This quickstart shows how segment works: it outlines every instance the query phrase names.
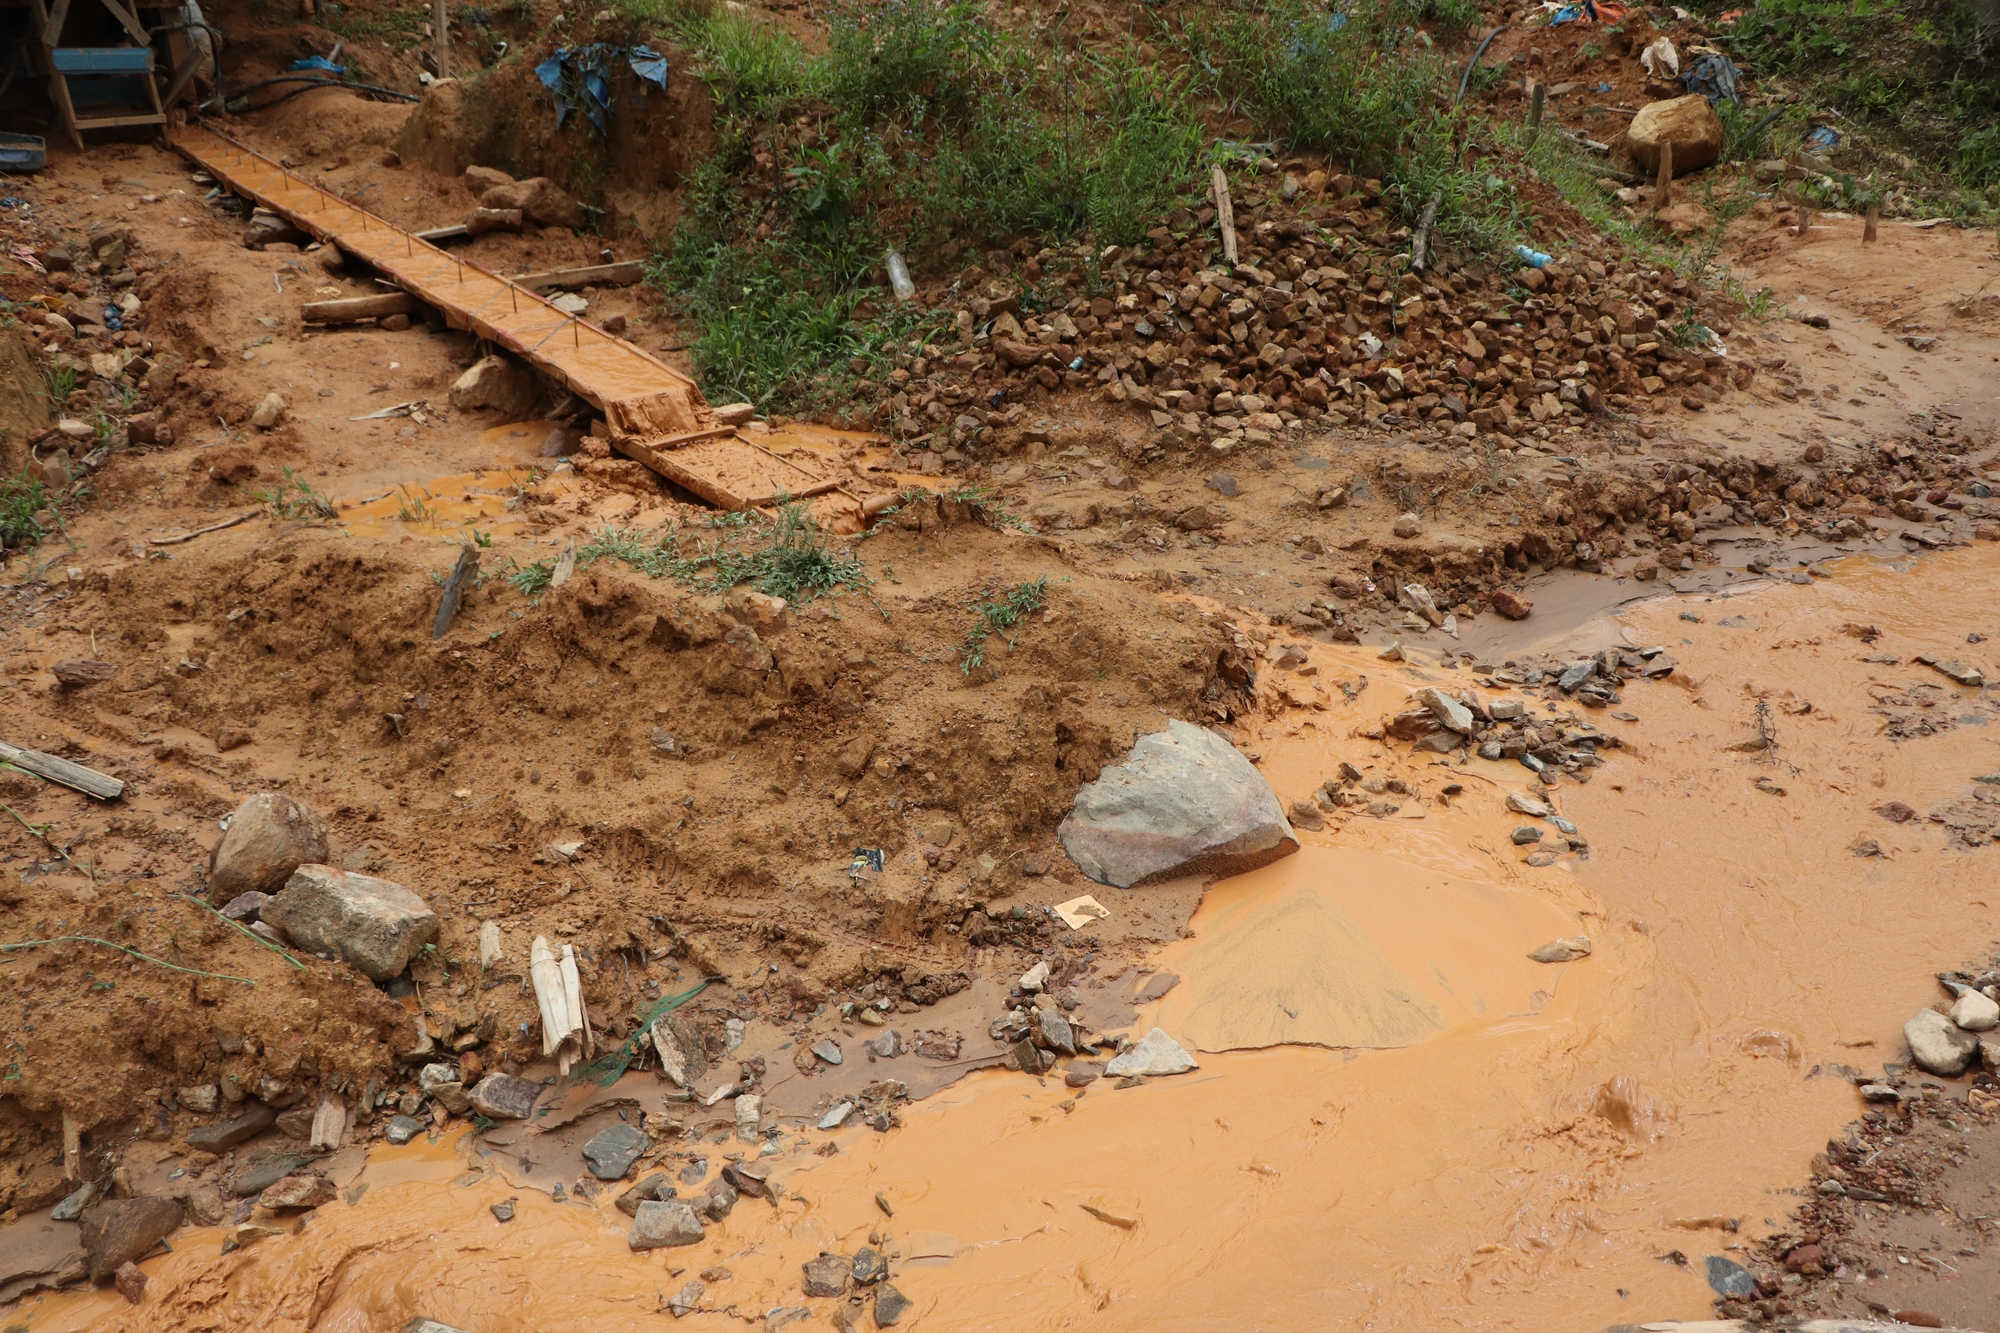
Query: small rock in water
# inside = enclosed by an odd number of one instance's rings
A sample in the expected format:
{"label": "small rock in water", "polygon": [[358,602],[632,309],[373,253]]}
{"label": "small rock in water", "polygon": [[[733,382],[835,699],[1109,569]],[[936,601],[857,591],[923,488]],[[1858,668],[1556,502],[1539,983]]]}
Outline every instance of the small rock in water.
{"label": "small rock in water", "polygon": [[705,1284],[698,1280],[691,1280],[680,1288],[669,1300],[668,1309],[675,1318],[681,1318],[699,1309],[701,1301],[706,1289]]}
{"label": "small rock in water", "polygon": [[1724,1298],[1748,1299],[1756,1294],[1756,1281],[1747,1269],[1731,1260],[1720,1256],[1708,1256],[1705,1262],[1706,1279],[1711,1289]]}
{"label": "small rock in water", "polygon": [[1899,1101],[1899,1094],[1893,1086],[1879,1083],[1870,1083],[1860,1086],[1860,1094],[1867,1102],[1886,1103]]}
{"label": "small rock in water", "polygon": [[845,1293],[852,1262],[847,1256],[831,1253],[823,1253],[803,1265],[803,1292],[810,1297],[836,1297]]}
{"label": "small rock in water", "polygon": [[496,1072],[486,1074],[471,1092],[472,1106],[481,1114],[494,1119],[526,1119],[532,1113],[535,1103],[543,1090],[541,1084],[513,1076]]}
{"label": "small rock in water", "polygon": [[134,1262],[128,1261],[119,1267],[114,1278],[115,1287],[119,1294],[131,1304],[139,1304],[143,1299],[148,1277]]}
{"label": "small rock in water", "polygon": [[704,1235],[703,1224],[690,1203],[678,1200],[644,1202],[639,1206],[628,1239],[629,1246],[633,1251],[684,1246],[699,1243]]}
{"label": "small rock in water", "polygon": [[1964,1072],[1979,1051],[1979,1038],[1959,1027],[1945,1016],[1927,1008],[1905,1023],[1904,1034],[1916,1063],[1927,1072],[1943,1077],[1954,1077]]}
{"label": "small rock in water", "polygon": [[317,1208],[333,1201],[338,1196],[333,1183],[323,1175],[286,1175],[262,1191],[258,1199],[259,1206],[273,1210],[301,1210]]}
{"label": "small rock in water", "polygon": [[1524,793],[1516,792],[1508,795],[1505,802],[1507,810],[1537,818],[1546,818],[1550,813],[1550,807],[1545,803]]}
{"label": "small rock in water", "polygon": [[1590,956],[1593,944],[1587,934],[1573,937],[1560,938],[1542,946],[1528,955],[1531,960],[1543,963],[1563,963]]}
{"label": "small rock in water", "polygon": [[620,1180],[629,1172],[633,1164],[652,1144],[646,1133],[630,1125],[621,1123],[607,1128],[583,1145],[582,1153],[593,1175],[600,1180]]}
{"label": "small rock in water", "polygon": [[1114,1077],[1164,1076],[1187,1072],[1199,1066],[1188,1052],[1162,1030],[1155,1026],[1140,1040],[1108,1063],[1105,1073]]}
{"label": "small rock in water", "polygon": [[397,1115],[389,1119],[384,1128],[384,1137],[390,1144],[398,1146],[407,1144],[424,1131],[423,1123],[409,1116]]}
{"label": "small rock in water", "polygon": [[880,1282],[888,1276],[888,1267],[886,1257],[875,1249],[864,1247],[857,1251],[851,1265],[850,1276],[855,1284],[865,1286]]}
{"label": "small rock in water", "polygon": [[490,1205],[490,1211],[499,1223],[510,1223],[516,1215],[516,1200],[510,1199]]}
{"label": "small rock in water", "polygon": [[1982,1032],[1990,1030],[2000,1023],[2000,1004],[1975,990],[1967,989],[1953,1004],[1949,1017],[1955,1025],[1969,1032]]}

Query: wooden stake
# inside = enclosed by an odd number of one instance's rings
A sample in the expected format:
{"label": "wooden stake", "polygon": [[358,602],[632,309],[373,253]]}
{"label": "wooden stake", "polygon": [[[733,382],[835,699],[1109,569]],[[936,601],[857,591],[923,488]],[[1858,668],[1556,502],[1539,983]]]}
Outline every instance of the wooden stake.
{"label": "wooden stake", "polygon": [[1234,224],[1232,204],[1226,174],[1219,163],[1212,166],[1212,193],[1217,211],[1217,218],[1225,260],[1232,265],[1237,263],[1237,238]]}
{"label": "wooden stake", "polygon": [[1863,239],[1863,244],[1872,244],[1877,241],[1880,207],[1879,203],[1871,203],[1866,210]]}
{"label": "wooden stake", "polygon": [[62,1117],[63,1153],[65,1180],[75,1182],[82,1182],[80,1143],[80,1126],[71,1112],[64,1111]]}
{"label": "wooden stake", "polygon": [[434,54],[438,79],[450,78],[450,69],[447,0],[433,0]]}
{"label": "wooden stake", "polygon": [[1538,80],[1533,86],[1528,121],[1529,140],[1531,144],[1538,136],[1539,129],[1542,122],[1545,102],[1546,86]]}
{"label": "wooden stake", "polygon": [[1414,272],[1423,272],[1427,263],[1429,234],[1442,198],[1442,191],[1437,191],[1429,200],[1412,239],[1411,258],[1411,267]]}
{"label": "wooden stake", "polygon": [[1657,213],[1671,202],[1673,174],[1673,156],[1671,140],[1666,140],[1660,144],[1660,160],[1653,205],[1654,212]]}

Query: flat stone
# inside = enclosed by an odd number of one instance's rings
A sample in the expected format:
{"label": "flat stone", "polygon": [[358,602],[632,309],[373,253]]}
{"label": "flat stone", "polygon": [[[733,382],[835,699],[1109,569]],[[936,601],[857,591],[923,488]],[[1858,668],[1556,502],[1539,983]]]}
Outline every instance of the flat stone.
{"label": "flat stone", "polygon": [[1187,1072],[1199,1066],[1190,1054],[1162,1030],[1156,1027],[1125,1051],[1112,1059],[1105,1067],[1106,1074],[1113,1077],[1139,1077],[1172,1075]]}
{"label": "flat stone", "polygon": [[704,1194],[691,1201],[700,1213],[712,1221],[720,1221],[726,1218],[740,1198],[740,1192],[725,1180],[719,1180],[712,1183]]}
{"label": "flat stone", "polygon": [[85,1252],[89,1279],[99,1286],[109,1281],[122,1265],[142,1259],[155,1245],[174,1231],[183,1220],[183,1205],[176,1199],[149,1197],[104,1201],[84,1210],[81,1216],[80,1240]]}
{"label": "flat stone", "polygon": [[2000,1025],[2000,1005],[1977,990],[1968,990],[1957,999],[1952,1007],[1949,1017],[1956,1026],[1970,1032],[1985,1032]]}
{"label": "flat stone", "polygon": [[1505,802],[1506,808],[1511,811],[1537,818],[1546,818],[1550,813],[1550,807],[1545,803],[1524,793],[1516,792],[1508,794]]}
{"label": "flat stone", "polygon": [[829,1108],[819,1121],[817,1126],[822,1130],[831,1130],[839,1128],[853,1112],[854,1104],[850,1101],[842,1101]]}
{"label": "flat stone", "polygon": [[873,1317],[878,1327],[886,1328],[894,1325],[912,1308],[912,1302],[890,1283],[884,1281],[876,1284]]}
{"label": "flat stone", "polygon": [[1558,678],[1557,683],[1559,688],[1566,692],[1573,692],[1596,673],[1597,667],[1595,661],[1583,661],[1568,664]]}
{"label": "flat stone", "polygon": [[844,1294],[850,1274],[851,1260],[846,1256],[830,1253],[824,1253],[802,1265],[804,1274],[803,1283],[804,1294],[810,1297],[836,1297]]}
{"label": "flat stone", "polygon": [[749,1162],[745,1163],[730,1163],[723,1168],[722,1175],[724,1180],[740,1194],[760,1198],[768,1196],[770,1192],[768,1181],[769,1167],[761,1163]]}
{"label": "flat stone", "polygon": [[231,815],[229,825],[212,851],[209,870],[209,900],[229,903],[233,909],[242,895],[254,892],[275,892],[304,864],[326,862],[329,852],[327,825],[321,817],[305,805],[282,793],[268,792],[250,796]]}
{"label": "flat stone", "polygon": [[621,1194],[615,1202],[616,1206],[628,1216],[636,1216],[638,1207],[645,1202],[672,1200],[677,1193],[665,1172],[657,1172],[648,1176]]}
{"label": "flat stone", "polygon": [[606,1181],[623,1179],[635,1163],[651,1146],[651,1140],[644,1132],[628,1124],[621,1123],[606,1128],[588,1141],[581,1151],[594,1177]]}
{"label": "flat stone", "polygon": [[260,1102],[249,1101],[240,1115],[213,1125],[198,1127],[186,1136],[188,1146],[218,1153],[240,1144],[272,1127],[278,1115],[274,1109]]}
{"label": "flat stone", "polygon": [[1046,984],[1050,974],[1050,970],[1046,962],[1038,962],[1019,977],[1017,984],[1023,992],[1032,993],[1040,991]]}
{"label": "flat stone", "polygon": [[463,1329],[424,1317],[414,1317],[398,1329],[396,1333],[467,1333]]}
{"label": "flat stone", "polygon": [[1299,845],[1276,794],[1244,756],[1219,734],[1175,719],[1166,730],[1139,738],[1123,763],[1104,768],[1097,781],[1083,785],[1058,831],[1063,845],[1082,872],[1096,882],[1126,887],[1177,874],[1235,875],[1296,852]]}
{"label": "flat stone", "polygon": [[698,1310],[706,1289],[705,1284],[698,1280],[690,1280],[679,1289],[668,1301],[668,1307],[671,1314],[678,1319]]}
{"label": "flat stone", "polygon": [[1959,1027],[1944,1015],[1928,1009],[1919,1013],[1905,1024],[1904,1034],[1916,1063],[1927,1072],[1942,1077],[1954,1077],[1964,1072],[1979,1052],[1979,1036]]}
{"label": "flat stone", "polygon": [[499,1223],[508,1223],[515,1219],[516,1211],[516,1200],[510,1199],[490,1205],[489,1210]]}
{"label": "flat stone", "polygon": [[888,1274],[887,1258],[874,1248],[863,1247],[855,1254],[850,1269],[850,1276],[855,1285],[866,1286],[882,1281]]}
{"label": "flat stone", "polygon": [[424,945],[437,942],[440,921],[418,895],[395,883],[318,864],[301,866],[262,910],[263,921],[279,929],[300,947],[321,957],[342,960],[375,981],[385,981],[404,971]]}
{"label": "flat stone", "polygon": [[1527,955],[1531,960],[1542,963],[1564,963],[1590,956],[1593,944],[1587,934],[1573,937],[1560,938],[1544,945]]}
{"label": "flat stone", "polygon": [[338,1195],[332,1182],[324,1176],[295,1174],[285,1176],[261,1192],[258,1198],[259,1205],[268,1209],[307,1209],[319,1207],[332,1202]]}
{"label": "flat stone", "polygon": [[1414,697],[1416,702],[1431,712],[1442,726],[1449,730],[1462,734],[1469,734],[1473,729],[1474,720],[1470,709],[1441,689],[1433,687],[1419,691]]}
{"label": "flat stone", "polygon": [[471,1100],[476,1113],[495,1119],[526,1119],[532,1112],[536,1101],[543,1091],[541,1084],[503,1073],[487,1073],[471,1091]]}
{"label": "flat stone", "polygon": [[1490,702],[1487,707],[1490,716],[1497,721],[1518,721],[1524,718],[1526,711],[1524,702],[1518,699],[1497,699]]}
{"label": "flat stone", "polygon": [[753,1142],[760,1136],[762,1117],[762,1097],[744,1092],[735,1099],[734,1110],[737,1138],[744,1143]]}
{"label": "flat stone", "polygon": [[826,1039],[812,1045],[811,1053],[820,1060],[831,1066],[837,1066],[843,1063],[843,1054],[838,1043],[830,1039]]}
{"label": "flat stone", "polygon": [[781,1330],[809,1321],[813,1313],[809,1307],[801,1306],[775,1307],[765,1313],[764,1333],[781,1333]]}
{"label": "flat stone", "polygon": [[1514,845],[1526,845],[1539,842],[1543,835],[1543,830],[1529,826],[1522,826],[1514,829],[1510,836]]}
{"label": "flat stone", "polygon": [[699,1243],[704,1235],[702,1220],[690,1203],[678,1200],[644,1202],[639,1205],[629,1237],[630,1248],[635,1251],[684,1246]]}
{"label": "flat stone", "polygon": [[237,895],[229,900],[219,911],[227,919],[240,922],[257,920],[263,906],[270,900],[270,895],[259,891],[249,891]]}
{"label": "flat stone", "polygon": [[1031,1016],[1031,1033],[1038,1046],[1068,1055],[1075,1055],[1077,1050],[1074,1032],[1066,1018],[1056,1011],[1036,1009]]}
{"label": "flat stone", "polygon": [[1162,998],[1181,982],[1180,976],[1170,971],[1161,971],[1153,974],[1140,989],[1134,999],[1134,1003],[1140,1004],[1149,1003]]}
{"label": "flat stone", "polygon": [[1747,1299],[1756,1294],[1756,1284],[1754,1276],[1742,1266],[1727,1258],[1711,1255],[1705,1260],[1705,1274],[1708,1284],[1718,1295],[1726,1298]]}
{"label": "flat stone", "polygon": [[400,1146],[407,1144],[425,1131],[424,1123],[406,1115],[395,1115],[387,1121],[384,1128],[384,1137],[391,1145]]}
{"label": "flat stone", "polygon": [[298,1153],[280,1152],[242,1164],[228,1179],[227,1190],[233,1196],[243,1198],[260,1195],[265,1190],[294,1172],[310,1159]]}

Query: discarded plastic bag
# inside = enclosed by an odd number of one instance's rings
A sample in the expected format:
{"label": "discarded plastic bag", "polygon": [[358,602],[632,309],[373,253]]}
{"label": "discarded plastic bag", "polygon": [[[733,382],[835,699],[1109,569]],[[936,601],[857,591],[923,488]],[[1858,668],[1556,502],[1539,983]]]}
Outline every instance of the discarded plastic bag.
{"label": "discarded plastic bag", "polygon": [[1727,56],[1713,52],[1702,55],[1682,78],[1682,83],[1689,93],[1697,93],[1705,96],[1712,105],[1725,98],[1733,104],[1741,105],[1741,95],[1738,88],[1739,70]]}
{"label": "discarded plastic bag", "polygon": [[1641,53],[1639,60],[1649,76],[1658,79],[1678,78],[1680,71],[1679,54],[1669,38],[1661,36]]}

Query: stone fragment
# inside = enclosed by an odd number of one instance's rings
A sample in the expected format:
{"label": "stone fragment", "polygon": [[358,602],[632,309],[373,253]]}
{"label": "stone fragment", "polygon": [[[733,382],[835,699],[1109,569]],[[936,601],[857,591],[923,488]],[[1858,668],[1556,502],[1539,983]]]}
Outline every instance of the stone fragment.
{"label": "stone fragment", "polygon": [[194,1114],[203,1115],[214,1114],[220,1103],[220,1090],[217,1085],[211,1083],[179,1089],[175,1095],[177,1104],[183,1109]]}
{"label": "stone fragment", "polygon": [[1510,835],[1513,845],[1522,846],[1539,842],[1543,835],[1542,830],[1529,826],[1522,826],[1514,829]]}
{"label": "stone fragment", "polygon": [[73,659],[56,662],[50,669],[60,687],[67,691],[81,689],[111,679],[119,670],[116,664],[90,659]]}
{"label": "stone fragment", "polygon": [[191,1147],[218,1153],[242,1143],[274,1126],[277,1116],[276,1110],[255,1100],[248,1102],[240,1115],[220,1123],[196,1128],[187,1135],[186,1142]]}
{"label": "stone fragment", "polygon": [[1189,1053],[1162,1030],[1155,1027],[1137,1042],[1111,1060],[1105,1067],[1105,1074],[1114,1077],[1146,1077],[1179,1074],[1195,1069],[1199,1066]]}
{"label": "stone fragment", "polygon": [[261,1207],[274,1210],[299,1210],[315,1208],[331,1202],[338,1196],[331,1180],[321,1175],[293,1174],[282,1178],[262,1191],[257,1199]]}
{"label": "stone fragment", "polygon": [[1243,755],[1217,733],[1174,719],[1166,730],[1139,738],[1123,763],[1104,768],[1096,781],[1083,785],[1057,833],[1078,868],[1096,882],[1126,887],[1174,874],[1234,875],[1296,852],[1299,845],[1274,791]]}
{"label": "stone fragment", "polygon": [[147,1277],[135,1263],[128,1261],[120,1266],[114,1277],[114,1285],[119,1294],[131,1304],[137,1305],[142,1301],[147,1283]]}
{"label": "stone fragment", "polygon": [[105,1201],[86,1209],[81,1216],[80,1240],[85,1253],[89,1280],[98,1286],[110,1281],[121,1266],[141,1259],[181,1224],[184,1206],[174,1198],[142,1197]]}
{"label": "stone fragment", "polygon": [[1295,830],[1322,831],[1325,826],[1324,818],[1316,804],[1309,800],[1299,800],[1292,803],[1288,812],[1290,821]]}
{"label": "stone fragment", "polygon": [[449,403],[455,409],[463,411],[491,409],[505,416],[516,417],[524,415],[531,410],[540,394],[540,387],[533,374],[512,360],[498,354],[491,354],[476,362],[458,377],[449,391]]}
{"label": "stone fragment", "polygon": [[395,883],[316,864],[301,866],[262,910],[262,921],[279,929],[301,948],[322,957],[340,959],[373,980],[384,981],[404,971],[423,946],[438,940],[439,919],[418,895]]}
{"label": "stone fragment", "polygon": [[823,1253],[802,1265],[804,1274],[803,1283],[804,1294],[809,1297],[837,1297],[845,1293],[852,1263],[846,1256],[830,1253]]}
{"label": "stone fragment", "polygon": [[[56,1204],[51,1212],[51,1221],[74,1221],[79,1217],[84,1208],[90,1204],[97,1194],[97,1185],[91,1182],[86,1182]],[[17,1192],[17,1208],[19,1204]]]}
{"label": "stone fragment", "polygon": [[850,1277],[857,1286],[868,1286],[884,1280],[888,1275],[887,1259],[881,1252],[869,1247],[861,1247],[854,1256],[850,1270]]}
{"label": "stone fragment", "polygon": [[677,1200],[643,1202],[639,1206],[627,1241],[633,1251],[684,1246],[699,1243],[705,1233],[700,1217],[689,1202]]}
{"label": "stone fragment", "polygon": [[609,1127],[597,1134],[584,1145],[582,1154],[593,1175],[607,1181],[623,1179],[635,1163],[651,1146],[651,1140],[644,1132],[628,1124],[621,1123]]}
{"label": "stone fragment", "polygon": [[384,1126],[384,1139],[393,1146],[400,1146],[408,1144],[424,1131],[424,1123],[408,1115],[397,1115],[390,1118]]}
{"label": "stone fragment", "polygon": [[1395,536],[1401,539],[1413,539],[1421,533],[1421,521],[1415,513],[1406,513],[1396,517],[1391,528]]}
{"label": "stone fragment", "polygon": [[655,1172],[622,1193],[615,1201],[616,1207],[628,1216],[635,1216],[639,1206],[645,1202],[664,1201],[675,1197],[676,1192],[665,1172]]}
{"label": "stone fragment", "polygon": [[825,1039],[812,1045],[810,1049],[813,1056],[831,1066],[837,1066],[843,1063],[844,1056],[838,1043],[831,1039]]}
{"label": "stone fragment", "polygon": [[1970,1032],[1985,1032],[2000,1025],[2000,1004],[1975,990],[1967,989],[1953,1004],[1949,1017],[1956,1026]]}
{"label": "stone fragment", "polygon": [[1542,963],[1565,963],[1589,956],[1592,951],[1592,943],[1588,935],[1560,938],[1544,945],[1527,955],[1531,960]]}
{"label": "stone fragment", "polygon": [[543,1089],[540,1084],[521,1078],[497,1072],[487,1073],[471,1091],[471,1101],[475,1112],[493,1119],[527,1119]]}
{"label": "stone fragment", "polygon": [[1469,734],[1473,729],[1474,720],[1470,709],[1461,702],[1436,686],[1420,690],[1414,697],[1416,702],[1430,711],[1444,728],[1462,734]]}
{"label": "stone fragment", "polygon": [[719,1180],[711,1183],[707,1191],[692,1202],[700,1213],[712,1221],[720,1221],[727,1217],[739,1199],[740,1193],[725,1180]]}
{"label": "stone fragment", "polygon": [[743,1195],[759,1198],[766,1197],[771,1193],[768,1181],[769,1167],[759,1162],[728,1163],[722,1170],[722,1177],[733,1189]]}
{"label": "stone fragment", "polygon": [[850,1101],[842,1101],[828,1108],[818,1122],[818,1128],[827,1131],[838,1129],[854,1111],[854,1103]]}
{"label": "stone fragment", "polygon": [[886,1328],[894,1325],[912,1308],[912,1302],[890,1283],[884,1281],[876,1284],[873,1313],[874,1321],[879,1328]]}
{"label": "stone fragment", "polygon": [[[324,820],[310,808],[283,793],[267,792],[248,797],[231,815],[229,825],[212,850],[209,867],[209,897],[212,902],[231,904],[244,893],[274,893],[304,864],[326,862],[329,853],[328,830]],[[231,916],[242,921],[255,911]]]}
{"label": "stone fragment", "polygon": [[762,1118],[762,1097],[746,1093],[735,1098],[734,1111],[738,1141],[749,1143],[756,1141],[760,1134]]}
{"label": "stone fragment", "polygon": [[1705,96],[1694,94],[1648,104],[1637,112],[1627,130],[1626,149],[1634,161],[1651,173],[1658,171],[1662,144],[1671,143],[1674,175],[1679,176],[1712,164],[1720,157],[1724,134],[1722,120]]}
{"label": "stone fragment", "polygon": [[839,775],[850,779],[860,777],[874,753],[875,743],[873,736],[862,735],[852,738],[834,755],[833,766]]}
{"label": "stone fragment", "polygon": [[499,1223],[509,1223],[515,1218],[517,1207],[517,1201],[513,1199],[508,1199],[490,1205],[489,1210]]}
{"label": "stone fragment", "polygon": [[267,394],[252,412],[251,423],[256,429],[267,431],[282,423],[288,410],[286,402],[276,391]]}
{"label": "stone fragment", "polygon": [[484,209],[517,210],[525,217],[542,226],[583,227],[585,219],[580,205],[545,176],[490,187],[479,196],[479,206]]}
{"label": "stone fragment", "polygon": [[706,1291],[706,1285],[698,1280],[690,1280],[679,1289],[668,1301],[669,1312],[677,1319],[699,1310],[701,1301]]}
{"label": "stone fragment", "polygon": [[517,209],[499,209],[477,206],[467,215],[464,224],[468,236],[475,237],[492,232],[514,233],[523,230],[524,213]]}
{"label": "stone fragment", "polygon": [[1508,589],[1496,589],[1490,595],[1490,603],[1495,611],[1506,618],[1518,620],[1525,618],[1531,613],[1533,602]]}
{"label": "stone fragment", "polygon": [[1926,1008],[1905,1024],[1904,1034],[1916,1063],[1927,1072],[1942,1077],[1954,1077],[1964,1072],[1979,1052],[1979,1036],[1959,1027],[1943,1014]]}
{"label": "stone fragment", "polygon": [[1047,963],[1040,961],[1019,977],[1017,984],[1022,991],[1031,994],[1040,991],[1046,984],[1051,973]]}

